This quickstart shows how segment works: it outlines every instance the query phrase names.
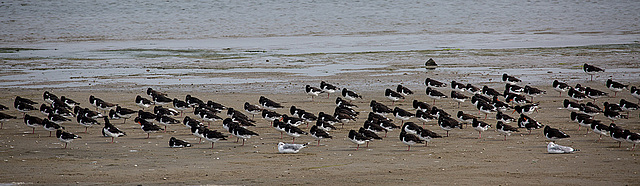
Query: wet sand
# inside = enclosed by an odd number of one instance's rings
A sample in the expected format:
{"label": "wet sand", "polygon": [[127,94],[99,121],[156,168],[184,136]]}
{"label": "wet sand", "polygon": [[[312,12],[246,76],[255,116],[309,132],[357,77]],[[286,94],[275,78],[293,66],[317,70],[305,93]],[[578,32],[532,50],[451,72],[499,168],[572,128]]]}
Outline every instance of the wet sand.
{"label": "wet sand", "polygon": [[[336,94],[323,94],[312,101],[302,90],[305,83],[318,87],[321,79],[357,91],[365,98],[355,101],[361,114],[361,118],[329,133],[335,138],[322,141],[319,147],[311,136],[298,137],[295,143],[312,142],[298,154],[278,154],[276,145],[279,141],[292,142],[289,136],[279,140],[280,133],[269,126],[269,122],[256,115],[257,126],[248,128],[261,135],[250,139],[242,147],[234,138],[216,143],[214,149],[208,141],[201,144],[183,125],[169,126],[167,133],[152,133],[150,139],[145,139],[146,135],[133,121],[111,121],[128,134],[112,143],[100,134],[101,126],[94,126],[84,133],[84,128],[75,122],[64,123],[66,130],[82,136],[65,149],[58,139],[48,136],[48,132],[38,127],[35,134],[19,119],[5,122],[0,134],[2,168],[0,172],[0,183],[67,184],[168,184],[272,185],[313,184],[343,185],[348,184],[463,185],[546,185],[551,184],[574,185],[637,185],[639,168],[638,151],[630,151],[631,144],[623,143],[621,149],[609,136],[596,143],[598,136],[592,132],[576,131],[578,124],[569,120],[569,111],[557,109],[566,95],[560,97],[550,86],[555,77],[574,85],[578,83],[608,92],[603,82],[610,76],[619,77],[634,86],[640,85],[638,73],[619,74],[608,72],[596,76],[594,81],[588,81],[589,76],[577,69],[582,63],[589,62],[610,69],[637,69],[637,62],[632,51],[626,54],[611,53],[585,56],[563,56],[559,54],[538,56],[476,57],[458,57],[452,56],[437,60],[445,69],[427,71],[418,67],[424,62],[417,62],[413,65],[416,70],[398,73],[388,73],[383,70],[376,70],[359,73],[344,73],[323,77],[281,76],[281,82],[228,85],[193,86],[185,85],[173,86],[107,85],[69,89],[36,89],[6,88],[0,89],[0,103],[9,107],[17,94],[43,104],[42,93],[47,90],[59,96],[63,95],[82,103],[82,107],[90,107],[87,100],[90,95],[137,110],[134,100],[137,95],[145,96],[144,92],[148,87],[167,92],[170,97],[182,99],[188,94],[206,100],[212,100],[240,110],[245,101],[256,105],[261,94],[287,107],[277,111],[285,114],[291,105],[316,113],[323,111],[332,114]],[[384,89],[403,83],[417,93],[394,105],[409,110],[413,99],[433,103],[424,93],[424,79],[429,77],[447,82],[454,80],[479,86],[487,85],[499,91],[504,90],[504,83],[498,81],[503,69],[521,69],[511,74],[524,80],[522,85],[527,84],[546,90],[548,94],[534,99],[542,106],[539,112],[530,115],[544,124],[564,131],[572,137],[556,143],[581,149],[574,154],[546,154],[546,141],[540,128],[529,134],[523,129],[506,140],[493,128],[483,133],[482,139],[478,139],[478,133],[469,126],[451,131],[449,137],[431,140],[428,147],[412,146],[410,152],[398,138],[399,130],[390,131],[384,140],[371,142],[368,148],[362,147],[358,150],[346,137],[349,129],[359,129],[370,109],[367,104],[374,99],[391,107],[392,103],[383,95]],[[454,115],[458,110],[484,117],[467,100],[460,109],[451,99],[437,100],[435,105]],[[635,132],[640,131],[638,111],[633,111],[627,120],[616,121],[617,125]],[[171,136],[192,142],[193,147],[177,149],[167,147]],[[618,93],[617,98],[603,98],[596,100],[599,106],[605,101],[617,103],[620,98],[637,102],[627,91]],[[426,124],[426,128],[441,134],[446,133],[433,122]],[[471,64],[460,70],[446,70],[448,64]],[[551,73],[527,74],[527,69],[547,69]],[[224,130],[219,121],[211,124],[211,129]],[[495,114],[484,121],[495,127]],[[611,121],[600,114],[595,117],[607,124]],[[22,117],[12,107],[7,113]],[[31,115],[43,117],[38,111],[31,111]],[[441,88],[442,93],[449,94],[450,88]],[[260,75],[278,80],[276,75]],[[415,118],[409,121],[421,123]],[[401,121],[393,119],[399,125]]]}

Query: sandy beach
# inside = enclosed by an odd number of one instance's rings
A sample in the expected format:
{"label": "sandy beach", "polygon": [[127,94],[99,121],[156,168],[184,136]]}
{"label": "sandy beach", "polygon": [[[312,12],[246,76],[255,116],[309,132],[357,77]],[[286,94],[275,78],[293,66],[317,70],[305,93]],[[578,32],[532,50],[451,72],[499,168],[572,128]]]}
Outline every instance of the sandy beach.
{"label": "sandy beach", "polygon": [[[183,125],[169,126],[167,133],[152,133],[150,139],[145,139],[146,135],[134,121],[111,121],[128,134],[111,144],[109,138],[100,136],[101,126],[94,126],[84,133],[84,128],[75,122],[64,123],[66,130],[82,136],[65,149],[60,141],[41,128],[36,129],[35,135],[20,119],[6,121],[0,133],[2,168],[0,172],[0,183],[55,184],[140,184],[193,185],[208,184],[231,185],[313,185],[319,184],[340,185],[348,184],[459,185],[543,185],[552,184],[575,185],[633,185],[638,183],[638,150],[630,151],[632,145],[624,142],[619,149],[616,142],[606,136],[598,143],[598,136],[592,132],[576,131],[578,124],[569,120],[569,110],[558,110],[567,94],[560,96],[551,87],[551,82],[557,78],[573,85],[577,83],[611,93],[604,85],[606,79],[612,77],[635,86],[639,85],[637,69],[637,49],[633,47],[622,52],[596,52],[580,56],[580,49],[559,49],[546,51],[546,55],[517,55],[478,57],[454,57],[435,58],[441,65],[442,69],[428,70],[421,68],[423,62],[399,63],[414,71],[390,74],[383,69],[321,77],[281,76],[277,74],[253,74],[259,78],[279,79],[283,81],[229,85],[187,86],[138,86],[133,84],[63,89],[38,89],[2,88],[1,104],[11,106],[15,96],[26,97],[43,104],[42,93],[46,90],[59,96],[63,95],[80,102],[83,107],[90,107],[87,98],[91,95],[127,108],[139,109],[134,103],[135,95],[145,96],[145,90],[150,87],[168,93],[168,97],[182,99],[188,94],[204,100],[212,100],[240,110],[245,101],[256,105],[261,95],[283,104],[287,109],[279,109],[278,113],[287,113],[288,108],[293,105],[314,113],[322,112],[333,113],[337,94],[323,94],[312,101],[304,92],[303,85],[319,86],[321,80],[354,90],[363,95],[363,99],[354,101],[359,107],[360,118],[331,133],[334,139],[322,140],[319,147],[310,135],[297,138],[296,143],[311,142],[310,146],[297,154],[279,154],[276,145],[279,141],[292,142],[290,137],[279,138],[279,132],[269,126],[269,122],[256,115],[257,127],[248,127],[261,135],[247,140],[244,147],[233,138],[216,143],[214,149],[208,141],[201,144]],[[499,91],[504,90],[504,83],[499,80],[505,68],[510,74],[523,79],[522,85],[529,85],[548,91],[545,95],[535,98],[542,108],[531,116],[542,123],[566,131],[572,138],[556,141],[561,145],[571,146],[581,151],[571,154],[546,154],[546,141],[540,128],[529,135],[524,129],[508,137],[506,141],[495,130],[495,114],[484,121],[494,126],[478,139],[478,133],[469,126],[451,131],[449,137],[431,140],[428,147],[412,146],[410,152],[398,138],[399,130],[390,131],[384,140],[370,142],[369,148],[361,147],[356,151],[356,146],[347,139],[348,130],[360,128],[371,109],[367,106],[370,100],[381,102],[391,107],[392,103],[383,95],[384,90],[402,83],[417,93],[393,105],[410,111],[413,99],[433,103],[425,94],[424,79],[428,77],[448,83],[453,80],[478,86],[487,85]],[[436,100],[436,105],[452,115],[459,110],[484,117],[467,100],[460,109],[452,99]],[[597,74],[594,81],[588,81],[589,76],[579,69],[585,61],[614,71]],[[629,119],[615,121],[620,126],[635,132],[640,131],[638,111],[630,112]],[[617,96],[598,99],[596,103],[601,106],[604,101],[617,103],[619,99],[638,102],[626,89]],[[170,136],[192,142],[193,147],[177,149],[167,147]],[[433,121],[424,127],[443,135],[444,131]],[[382,61],[399,57],[393,53],[374,54]],[[470,64],[462,61],[478,61],[473,65],[466,65],[460,70],[454,72],[456,64]],[[224,131],[220,122],[214,122],[210,128]],[[608,125],[611,121],[600,114],[595,117]],[[19,112],[12,108],[7,113],[21,117]],[[617,73],[616,69],[627,69],[630,73]],[[451,88],[439,88],[441,92],[449,93]],[[31,111],[31,115],[43,117],[38,111]],[[230,75],[240,78],[247,74],[239,73]],[[416,118],[408,121],[420,123]],[[401,120],[393,119],[398,126]],[[475,70],[484,67],[491,70]],[[537,63],[522,63],[529,60]],[[193,117],[193,112],[184,115]],[[574,52],[564,56],[568,50]]]}

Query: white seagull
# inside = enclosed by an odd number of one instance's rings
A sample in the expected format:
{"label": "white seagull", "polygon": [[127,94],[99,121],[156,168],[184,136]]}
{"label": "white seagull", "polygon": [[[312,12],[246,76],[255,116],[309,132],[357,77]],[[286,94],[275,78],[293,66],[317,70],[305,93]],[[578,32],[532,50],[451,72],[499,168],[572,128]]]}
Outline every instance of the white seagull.
{"label": "white seagull", "polygon": [[308,145],[308,143],[302,144],[286,144],[282,142],[279,142],[278,145],[278,151],[281,153],[298,153],[300,150]]}
{"label": "white seagull", "polygon": [[552,142],[549,142],[547,146],[547,149],[548,153],[552,154],[556,154],[571,153],[576,151],[580,151],[578,149],[574,149],[570,147],[558,145]]}

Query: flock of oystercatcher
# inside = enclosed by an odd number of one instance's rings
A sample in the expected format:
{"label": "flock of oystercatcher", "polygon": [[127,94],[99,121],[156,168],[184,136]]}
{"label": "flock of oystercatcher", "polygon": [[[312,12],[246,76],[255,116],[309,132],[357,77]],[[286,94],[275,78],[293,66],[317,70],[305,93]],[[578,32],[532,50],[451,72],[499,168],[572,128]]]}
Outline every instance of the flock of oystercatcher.
{"label": "flock of oystercatcher", "polygon": [[[249,128],[258,125],[254,115],[259,114],[278,132],[292,137],[292,144],[279,143],[278,148],[281,153],[296,153],[308,144],[295,144],[295,139],[309,134],[316,139],[319,147],[320,140],[334,138],[328,133],[332,130],[340,130],[335,126],[340,124],[343,129],[346,123],[355,122],[360,116],[357,105],[350,101],[364,98],[353,90],[345,88],[340,89],[332,84],[322,81],[319,88],[309,85],[305,85],[305,93],[313,98],[322,94],[341,93],[342,97],[338,96],[335,101],[336,106],[332,115],[322,112],[314,114],[291,104],[288,115],[276,112],[285,106],[264,96],[259,97],[258,106],[245,101],[243,112],[210,100],[206,102],[188,94],[184,100],[170,97],[165,93],[149,88],[145,93],[150,99],[139,95],[135,96],[135,104],[141,108],[137,110],[122,107],[118,104],[108,102],[91,95],[88,102],[94,109],[81,107],[81,103],[64,96],[59,97],[47,91],[43,92],[43,99],[46,103],[41,104],[39,109],[35,107],[38,103],[30,99],[17,96],[14,101],[14,108],[23,114],[24,123],[35,133],[36,128],[43,128],[51,133],[55,130],[57,139],[65,143],[64,147],[79,136],[65,130],[62,124],[76,122],[85,128],[85,133],[94,125],[104,125],[101,132],[103,137],[111,137],[111,144],[118,137],[126,136],[126,133],[113,124],[111,120],[126,120],[132,118],[149,137],[151,133],[167,131],[167,126],[184,125],[196,137],[210,141],[212,146],[220,140],[226,140],[231,135],[242,140],[243,147],[246,139],[260,135]],[[413,145],[424,142],[426,147],[433,138],[449,137],[449,130],[462,129],[464,125],[471,124],[472,128],[478,132],[478,138],[482,138],[482,132],[489,130],[492,126],[487,118],[489,114],[495,114],[496,131],[503,135],[505,140],[512,133],[525,129],[530,131],[543,128],[543,134],[548,140],[553,141],[571,137],[559,129],[540,123],[530,116],[540,108],[533,98],[547,94],[544,90],[527,85],[523,87],[517,84],[522,83],[519,78],[503,73],[502,80],[505,84],[505,89],[501,92],[485,85],[480,88],[473,85],[452,81],[450,85],[450,94],[442,93],[449,85],[432,78],[425,78],[425,94],[433,100],[432,104],[414,99],[409,109],[397,107],[391,108],[379,101],[371,100],[369,105],[371,110],[361,127],[349,130],[347,138],[356,145],[356,151],[364,144],[387,137],[388,132],[398,129],[400,141],[408,146],[407,151]],[[606,92],[578,84],[573,87],[561,81],[555,80],[552,84],[553,89],[559,92],[561,97],[565,92],[569,99],[563,99],[562,108],[571,111],[570,119],[578,123],[578,131],[582,127],[587,127],[601,136],[606,135],[619,142],[628,142],[633,144],[632,151],[640,140],[640,134],[626,130],[615,124],[617,119],[628,119],[629,112],[638,110],[638,104],[622,99],[617,103],[604,102],[602,110],[596,102],[599,98],[611,96]],[[450,98],[458,103],[458,108],[468,100],[484,117],[459,110],[455,115],[451,115],[436,105],[436,100]],[[395,90],[386,88],[383,95],[390,100],[392,106],[416,93],[406,87],[398,85]],[[630,86],[608,79],[604,85],[613,92],[615,97]],[[549,142],[548,149],[550,153],[572,152],[577,150]],[[168,146],[177,148],[193,146],[188,142],[171,136]],[[592,75],[605,70],[585,63],[582,69],[594,79]],[[426,128],[426,123],[435,121],[440,128],[446,132],[444,136]],[[0,123],[18,117],[0,112]],[[604,125],[602,121],[595,118],[600,113],[612,121],[611,125]],[[640,100],[640,91],[634,86],[629,89],[632,96]],[[223,131],[214,130],[211,124],[222,120]],[[29,112],[39,110],[45,117],[36,116]],[[186,116],[176,120],[191,109],[194,117]],[[422,126],[410,121],[413,117],[422,123]],[[519,113],[517,120],[509,114]],[[9,110],[6,106],[0,105],[0,110]],[[401,123],[395,122],[387,115],[391,115]],[[305,124],[308,131],[298,127]],[[512,122],[518,126],[507,125]],[[309,123],[316,123],[309,128]],[[154,110],[144,111],[148,108]],[[572,149],[567,151],[561,149]]]}

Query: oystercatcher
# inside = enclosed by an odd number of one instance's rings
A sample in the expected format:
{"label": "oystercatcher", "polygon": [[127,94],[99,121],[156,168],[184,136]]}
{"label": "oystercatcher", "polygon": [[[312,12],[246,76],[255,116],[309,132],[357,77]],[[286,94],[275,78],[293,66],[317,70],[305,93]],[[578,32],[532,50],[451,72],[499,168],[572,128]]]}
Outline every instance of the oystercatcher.
{"label": "oystercatcher", "polygon": [[446,98],[448,97],[441,92],[437,90],[433,89],[430,88],[432,87],[427,87],[425,93],[426,91],[427,96],[428,96],[433,99],[433,104],[435,105],[436,98],[437,99]]}
{"label": "oystercatcher", "polygon": [[163,105],[167,104],[172,103],[173,100],[163,95],[160,95],[156,94],[156,95],[152,97],[152,101],[154,101],[154,104],[159,105]]}
{"label": "oystercatcher", "polygon": [[450,117],[450,114],[449,114],[445,111],[442,109],[437,108],[439,107],[434,106],[433,108],[432,106],[431,112],[430,114],[435,116],[439,118],[440,116],[449,117]]}
{"label": "oystercatcher", "polygon": [[43,121],[44,123],[43,119],[33,116],[31,116],[27,114],[25,114],[24,118],[24,122],[27,126],[32,128],[32,134],[35,134],[35,128],[37,127],[41,127],[44,125]]}
{"label": "oystercatcher", "polygon": [[516,85],[509,84],[505,84],[505,91],[507,91],[507,92],[520,95],[521,94],[524,92],[524,88]]}
{"label": "oystercatcher", "polygon": [[546,94],[546,91],[538,89],[539,88],[532,87],[528,85],[527,84],[524,88],[524,93],[530,96],[532,101],[534,100],[534,97],[536,97],[540,95]]}
{"label": "oystercatcher", "polygon": [[617,92],[623,91],[623,90],[628,88],[629,85],[625,85],[621,83],[611,80],[613,79],[608,79],[606,82],[606,87],[613,91],[614,91],[614,97],[618,96],[617,95]]}
{"label": "oystercatcher", "polygon": [[625,100],[626,99],[621,99],[619,104],[622,110],[627,112],[628,115],[629,113],[629,112],[634,110],[638,110],[639,108],[638,104],[633,103]]}
{"label": "oystercatcher", "polygon": [[497,111],[496,118],[496,120],[506,123],[516,122],[515,118],[512,117],[508,115],[501,112],[502,111]]}
{"label": "oystercatcher", "polygon": [[260,105],[264,108],[266,108],[270,110],[276,110],[274,109],[284,108],[281,104],[271,100],[263,96],[262,95],[259,99],[259,101]]}
{"label": "oystercatcher", "polygon": [[608,93],[595,89],[588,87],[586,87],[585,91],[585,95],[590,98],[594,100],[594,101],[598,98],[604,97],[608,95]]}
{"label": "oystercatcher", "polygon": [[595,133],[599,134],[599,136],[598,143],[601,139],[603,134],[604,135],[609,135],[609,127],[599,122],[597,123],[591,123],[591,128]]}
{"label": "oystercatcher", "polygon": [[628,130],[624,130],[624,134],[626,135],[626,141],[633,144],[633,146],[631,150],[632,152],[635,148],[636,144],[640,143],[640,135],[639,133],[635,133],[631,132]]}
{"label": "oystercatcher", "polygon": [[204,121],[206,121],[209,126],[211,122],[222,120],[222,118],[216,115],[216,113],[209,111],[211,110],[201,109],[200,108],[195,110],[194,115],[198,116],[200,118]]}
{"label": "oystercatcher", "polygon": [[311,136],[317,139],[317,146],[319,146],[320,142],[321,139],[332,138],[329,133],[324,130],[319,128],[319,127],[315,125],[311,127],[310,130],[309,134],[311,134]]}
{"label": "oystercatcher", "polygon": [[323,91],[328,93],[328,97],[326,98],[329,98],[330,94],[335,92],[339,90],[337,87],[331,84],[327,83],[323,81],[321,81],[320,88]]}
{"label": "oystercatcher", "polygon": [[144,119],[151,122],[157,118],[157,115],[149,112],[144,112],[146,111],[139,110],[138,112],[138,116],[136,116],[142,119]]}
{"label": "oystercatcher", "polygon": [[147,133],[147,138],[145,139],[149,139],[150,137],[150,133],[155,133],[159,131],[166,131],[163,128],[151,122],[149,122],[143,119],[137,117],[133,119],[135,120],[134,121],[140,125],[142,130],[146,133]]}
{"label": "oystercatcher", "polygon": [[255,116],[255,114],[259,114],[261,113],[263,109],[259,106],[257,105],[253,105],[247,102],[245,102],[243,107],[246,112],[252,114],[252,118],[256,117]]}
{"label": "oystercatcher", "polygon": [[416,135],[418,138],[425,141],[425,147],[428,146],[428,141],[429,143],[431,139],[436,138],[443,138],[440,135],[427,129],[421,128],[420,129]]}
{"label": "oystercatcher", "polygon": [[458,111],[456,117],[461,121],[464,123],[472,123],[473,120],[477,118],[477,117],[471,114],[467,114],[462,111]]}
{"label": "oystercatcher", "polygon": [[342,92],[342,96],[346,99],[354,101],[357,97],[358,98],[362,99],[362,96],[353,91],[349,90],[345,88],[343,88],[341,94]]}
{"label": "oystercatcher", "polygon": [[156,117],[156,121],[161,124],[165,126],[164,128],[166,133],[166,129],[168,125],[179,124],[180,124],[180,121],[176,119],[169,117],[170,116],[157,115]]}
{"label": "oystercatcher", "polygon": [[297,127],[304,123],[304,121],[302,119],[293,117],[289,117],[287,114],[283,114],[282,117],[282,121],[287,124]]}
{"label": "oystercatcher", "polygon": [[481,89],[472,85],[473,84],[468,83],[466,86],[466,89],[469,93],[474,94],[479,94],[481,93]]}
{"label": "oystercatcher", "polygon": [[618,148],[622,147],[621,146],[621,142],[626,141],[627,134],[626,136],[624,132],[624,129],[621,128],[612,123],[609,127],[609,134],[616,142],[617,140],[619,144]]}
{"label": "oystercatcher", "polygon": [[458,108],[460,108],[460,103],[466,102],[464,101],[469,98],[469,97],[463,94],[456,91],[451,91],[451,98],[457,102],[458,102]]}
{"label": "oystercatcher", "polygon": [[186,127],[190,129],[190,128],[194,127],[203,126],[203,124],[197,120],[194,119],[188,116],[185,116],[184,120],[183,118],[183,123]]}
{"label": "oystercatcher", "polygon": [[244,146],[245,140],[250,138],[253,136],[259,136],[259,134],[244,128],[239,126],[233,126],[235,127],[230,127],[229,130],[232,135],[237,137],[237,139],[238,139],[242,138],[243,144],[242,142],[242,146]]}
{"label": "oystercatcher", "polygon": [[338,107],[345,107],[349,108],[358,107],[357,105],[351,103],[351,102],[341,99],[343,98],[337,97],[335,102]]}
{"label": "oystercatcher", "polygon": [[441,115],[438,119],[438,125],[439,125],[441,129],[445,130],[447,134],[447,137],[450,137],[449,136],[448,132],[456,127],[462,129],[462,125],[461,125],[454,119],[442,116]]}
{"label": "oystercatcher", "polygon": [[60,102],[61,101],[69,107],[67,108],[72,108],[76,106],[78,106],[81,104],[77,102],[64,96],[61,96],[60,98]]}
{"label": "oystercatcher", "polygon": [[453,90],[461,92],[461,93],[466,91],[467,90],[467,86],[465,84],[459,83],[454,80],[454,81],[451,82],[451,87]]}
{"label": "oystercatcher", "polygon": [[179,100],[176,98],[173,99],[173,104],[174,108],[180,111],[180,116],[182,116],[184,110],[186,110],[190,108],[191,106],[187,103],[185,101]]}
{"label": "oystercatcher", "polygon": [[440,87],[444,87],[448,86],[446,84],[436,80],[430,78],[426,78],[425,80],[425,84],[427,87],[431,87],[435,88]]}
{"label": "oystercatcher", "polygon": [[[605,110],[608,110],[616,112],[621,112],[622,110],[621,106],[619,104],[611,103],[605,101],[603,104],[605,108]],[[600,110],[599,108],[598,106],[598,110]]]}
{"label": "oystercatcher", "polygon": [[568,99],[564,99],[563,104],[563,108],[568,110],[571,111],[579,111],[580,109],[580,104],[579,104],[575,102],[569,101]]}
{"label": "oystercatcher", "polygon": [[76,121],[81,125],[85,127],[85,133],[87,133],[89,127],[91,127],[93,125],[99,125],[98,121],[92,118],[84,116],[78,116],[77,118],[76,116]]}
{"label": "oystercatcher", "polygon": [[208,100],[206,104],[207,107],[215,110],[219,112],[221,112],[223,110],[227,109],[227,107],[219,103],[209,100]]}
{"label": "oystercatcher", "polygon": [[416,115],[398,107],[395,107],[393,111],[394,116],[402,121],[403,124],[404,122],[404,121],[408,120]]}
{"label": "oystercatcher", "polygon": [[485,119],[487,118],[488,114],[490,114],[498,110],[497,109],[497,108],[490,104],[489,103],[480,101],[477,105],[476,107],[480,112],[485,113]]}
{"label": "oystercatcher", "polygon": [[401,99],[405,99],[405,97],[399,93],[387,88],[384,95],[390,100],[392,101],[392,105],[394,105],[395,101],[397,101]]}
{"label": "oystercatcher", "polygon": [[336,130],[337,128],[328,122],[325,121],[321,119],[319,119],[315,122],[317,123],[313,126],[317,126],[318,128],[328,132],[328,131],[332,130]]}
{"label": "oystercatcher", "polygon": [[174,148],[180,148],[187,147],[191,147],[191,144],[183,140],[178,139],[174,137],[171,137],[169,141],[169,147]]}
{"label": "oystercatcher", "polygon": [[504,141],[506,141],[506,137],[510,135],[513,132],[519,132],[518,129],[509,125],[504,124],[502,121],[498,121],[496,125],[496,130],[504,135]]}
{"label": "oystercatcher", "polygon": [[372,140],[369,138],[360,133],[359,133],[354,130],[350,130],[348,136],[349,140],[354,143],[357,144],[356,151],[358,150],[359,146],[359,145],[364,144],[368,141]]}
{"label": "oystercatcher", "polygon": [[413,108],[418,110],[422,110],[424,112],[429,113],[430,111],[432,106],[424,102],[419,101],[417,100],[413,100]]}
{"label": "oystercatcher", "polygon": [[305,89],[306,94],[311,96],[313,102],[313,98],[324,92],[320,89],[319,88],[308,85],[307,86],[306,84]]}
{"label": "oystercatcher", "polygon": [[5,121],[7,121],[11,119],[17,119],[17,117],[7,114],[0,112],[0,129],[3,129],[3,125]]}
{"label": "oystercatcher", "polygon": [[72,133],[63,131],[61,130],[57,130],[56,133],[56,137],[61,141],[65,143],[65,144],[64,148],[66,149],[68,143],[72,142],[75,139],[81,138],[81,137]]}
{"label": "oystercatcher", "polygon": [[613,122],[614,122],[619,119],[628,119],[628,115],[623,115],[618,112],[609,110],[605,108],[603,115],[608,118]]}
{"label": "oystercatcher", "polygon": [[489,88],[489,87],[485,85],[484,87],[483,85],[482,91],[481,91],[483,95],[488,96],[486,97],[500,96],[501,94],[499,92],[492,88]]}
{"label": "oystercatcher", "polygon": [[568,90],[568,96],[574,100],[578,101],[579,102],[586,98],[586,95],[585,94],[578,91],[572,88]]}
{"label": "oystercatcher", "polygon": [[55,95],[47,91],[46,91],[43,93],[43,97],[44,101],[50,104],[52,104],[55,100],[59,100],[58,96]]}
{"label": "oystercatcher", "polygon": [[[212,146],[211,145],[212,150],[214,146],[214,143],[219,141],[220,140],[227,140],[226,137],[229,137],[218,131],[216,130],[210,130],[206,128],[201,128],[203,131],[203,138],[208,141],[211,142]],[[244,138],[243,141],[244,143]]]}
{"label": "oystercatcher", "polygon": [[372,110],[372,112],[378,114],[382,116],[386,114],[393,113],[393,110],[392,110],[388,107],[385,105],[381,103],[379,103],[374,100],[373,99],[370,103],[370,106]]}
{"label": "oystercatcher", "polygon": [[403,94],[405,96],[407,96],[413,94],[413,90],[412,92],[409,88],[402,86],[400,83],[396,88],[396,92]]}
{"label": "oystercatcher", "polygon": [[562,82],[561,82],[557,80],[553,80],[555,81],[552,83],[553,88],[558,92],[560,97],[562,93],[565,92],[566,92],[573,88],[566,83]]}
{"label": "oystercatcher", "polygon": [[504,73],[502,76],[502,81],[507,83],[510,84],[514,85],[520,82],[521,82],[521,80],[513,76],[509,76],[508,74]]}
{"label": "oystercatcher", "polygon": [[[376,133],[369,130],[367,130],[362,127],[358,130],[358,133],[362,134],[366,137],[370,138],[372,140],[379,139],[377,140],[381,140],[383,139],[376,134]],[[366,148],[368,148],[369,140],[368,142],[367,140],[366,145],[367,143]]]}
{"label": "oystercatcher", "polygon": [[518,120],[518,127],[521,128],[527,128],[525,129],[529,130],[529,134],[531,134],[531,131],[537,129],[542,128],[543,125],[535,120],[523,114],[520,114],[520,118]]}
{"label": "oystercatcher", "polygon": [[544,127],[543,132],[546,138],[552,141],[558,140],[559,139],[567,138],[571,137],[567,134],[563,132],[558,129],[554,128],[552,128],[547,125],[547,126]]}
{"label": "oystercatcher", "polygon": [[271,124],[276,120],[280,120],[282,117],[282,115],[273,111],[265,110],[262,111],[262,116],[265,120],[270,121],[270,125]]}
{"label": "oystercatcher", "polygon": [[485,122],[477,120],[477,118],[474,118],[472,122],[472,126],[475,130],[479,132],[479,140],[481,137],[481,133],[484,131],[489,130],[487,129],[492,128],[490,127],[492,126]]}
{"label": "oystercatcher", "polygon": [[630,90],[632,96],[640,100],[640,89],[639,89],[634,86],[632,86]]}
{"label": "oystercatcher", "polygon": [[136,105],[143,109],[144,110],[145,108],[149,108],[153,103],[149,100],[145,98],[143,98],[139,95],[137,95],[135,101]]}
{"label": "oystercatcher", "polygon": [[206,103],[200,99],[192,96],[188,94],[185,97],[185,102],[191,107],[195,109],[197,107],[204,105],[206,105]]}
{"label": "oystercatcher", "polygon": [[426,123],[437,119],[437,117],[432,115],[428,112],[423,112],[423,111],[418,109],[416,112],[416,115],[415,115],[417,119],[423,122],[423,125],[426,125]]}
{"label": "oystercatcher", "polygon": [[537,110],[538,106],[538,104],[530,104],[522,106],[517,105],[514,107],[514,111],[512,113],[518,112],[520,114],[524,114],[522,113],[529,115],[533,113],[533,112]]}
{"label": "oystercatcher", "polygon": [[37,110],[36,108],[26,102],[17,101],[19,100],[17,98],[14,102],[14,108],[20,112],[24,113],[23,114],[24,117],[28,111],[29,112],[33,110]]}
{"label": "oystercatcher", "polygon": [[276,120],[272,123],[272,127],[281,133],[281,135],[280,139],[284,138],[283,137],[283,133],[285,132],[285,128],[287,124],[286,124],[283,122],[279,120]]}
{"label": "oystercatcher", "polygon": [[399,138],[404,144],[408,145],[408,147],[407,151],[410,151],[410,147],[411,145],[415,145],[417,143],[421,143],[425,142],[416,136],[417,135],[410,134],[404,131],[401,131]]}
{"label": "oystercatcher", "polygon": [[104,135],[112,138],[112,142],[110,143],[114,143],[114,138],[124,136],[127,134],[123,131],[122,131],[109,122],[109,119],[105,117],[104,120],[104,125],[105,125],[102,131]]}
{"label": "oystercatcher", "polygon": [[583,66],[583,68],[584,72],[585,72],[591,76],[591,81],[593,81],[593,75],[594,75],[599,72],[604,72],[605,70],[601,68],[585,63]]}
{"label": "oystercatcher", "polygon": [[43,122],[43,126],[45,130],[50,131],[50,133],[49,137],[51,137],[52,136],[52,132],[58,130],[64,130],[65,128],[55,123],[48,120],[49,119],[44,119]]}
{"label": "oystercatcher", "polygon": [[153,97],[157,95],[167,96],[167,94],[165,93],[154,90],[152,88],[148,88],[146,92],[149,97]]}
{"label": "oystercatcher", "polygon": [[586,114],[590,116],[594,116],[602,112],[601,110],[591,106],[587,106],[586,104],[580,104],[580,112],[584,114]]}
{"label": "oystercatcher", "polygon": [[504,111],[508,111],[506,110],[513,108],[508,104],[499,100],[497,96],[494,96],[492,99],[491,105],[495,107],[497,110]]}
{"label": "oystercatcher", "polygon": [[177,111],[177,110],[170,108],[166,108],[162,106],[154,106],[154,114],[159,115],[176,116],[178,116],[180,112]]}

